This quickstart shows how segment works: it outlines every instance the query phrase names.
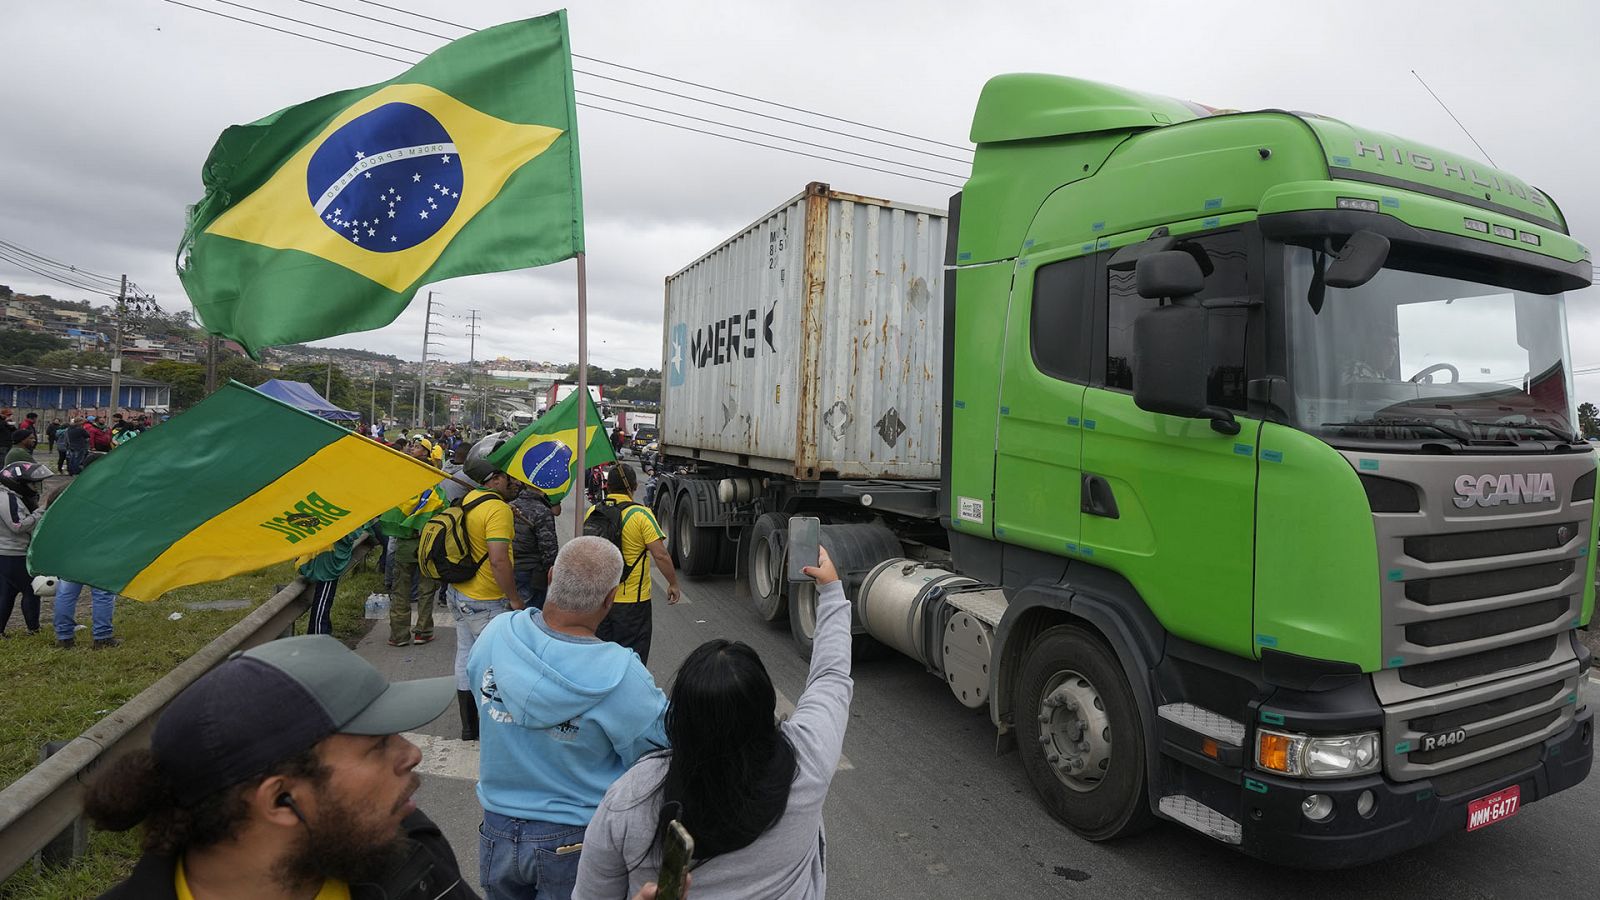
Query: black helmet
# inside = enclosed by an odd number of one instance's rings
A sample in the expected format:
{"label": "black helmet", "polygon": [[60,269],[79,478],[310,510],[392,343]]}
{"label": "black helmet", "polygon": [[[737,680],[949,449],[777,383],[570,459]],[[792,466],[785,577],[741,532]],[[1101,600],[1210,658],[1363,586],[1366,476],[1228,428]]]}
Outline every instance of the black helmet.
{"label": "black helmet", "polygon": [[36,489],[37,484],[54,475],[53,470],[41,463],[23,461],[9,464],[0,469],[0,483],[11,489],[23,488],[29,490]]}

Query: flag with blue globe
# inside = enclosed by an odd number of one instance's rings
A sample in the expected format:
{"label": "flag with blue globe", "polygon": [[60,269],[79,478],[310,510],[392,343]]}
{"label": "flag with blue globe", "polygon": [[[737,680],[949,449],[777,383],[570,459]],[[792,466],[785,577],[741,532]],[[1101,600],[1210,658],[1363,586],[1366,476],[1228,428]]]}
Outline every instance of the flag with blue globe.
{"label": "flag with blue globe", "polygon": [[577,415],[579,398],[587,399],[586,428],[588,441],[585,453],[585,465],[593,466],[616,461],[599,412],[588,392],[575,391],[552,407],[546,414],[503,443],[498,450],[486,457],[497,468],[542,491],[554,503],[560,503],[575,483],[580,483],[575,450],[578,444]]}
{"label": "flag with blue globe", "polygon": [[327,95],[223,132],[201,171],[207,194],[193,207],[179,252],[179,276],[207,331],[235,340],[256,357],[261,348],[382,327],[395,319],[424,284],[454,277],[543,265],[570,258],[583,250],[583,218],[569,40],[564,11],[490,28],[451,42],[388,82]]}

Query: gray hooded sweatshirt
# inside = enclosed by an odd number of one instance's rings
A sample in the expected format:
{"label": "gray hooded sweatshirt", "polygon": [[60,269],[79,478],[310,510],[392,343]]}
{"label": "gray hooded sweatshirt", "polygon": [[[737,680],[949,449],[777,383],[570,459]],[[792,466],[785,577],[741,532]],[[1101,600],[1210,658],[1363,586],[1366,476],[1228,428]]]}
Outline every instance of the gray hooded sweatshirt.
{"label": "gray hooded sweatshirt", "polygon": [[[692,869],[692,900],[807,900],[826,896],[823,820],[823,805],[841,754],[853,689],[850,673],[851,611],[841,585],[837,581],[818,589],[815,638],[808,681],[792,715],[779,726],[795,750],[797,770],[784,814],[775,825],[743,849],[710,859]],[[625,900],[657,876],[661,857],[651,847],[655,836],[661,800],[658,789],[667,771],[668,756],[660,754],[642,758],[607,791],[586,832],[574,900]]]}

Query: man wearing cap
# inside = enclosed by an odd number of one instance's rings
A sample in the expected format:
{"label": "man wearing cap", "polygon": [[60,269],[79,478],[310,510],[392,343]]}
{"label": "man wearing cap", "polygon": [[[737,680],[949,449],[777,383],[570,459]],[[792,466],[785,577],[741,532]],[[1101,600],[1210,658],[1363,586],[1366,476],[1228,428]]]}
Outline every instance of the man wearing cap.
{"label": "man wearing cap", "polygon": [[104,900],[258,898],[476,900],[477,894],[463,881],[453,852],[438,828],[414,804],[421,751],[399,733],[424,726],[449,705],[453,679],[445,677],[390,684],[374,668],[329,635],[314,635],[273,641],[229,658],[191,684],[160,714],[148,748],[117,758],[90,786],[84,808],[102,829],[122,831],[144,822],[144,854],[127,880],[103,895]]}
{"label": "man wearing cap", "polygon": [[7,465],[17,462],[34,462],[33,451],[37,443],[37,436],[35,432],[25,429],[18,429],[12,433],[12,446],[5,456],[3,464]]}
{"label": "man wearing cap", "polygon": [[457,643],[455,667],[463,740],[478,740],[478,713],[469,688],[467,661],[476,638],[496,615],[509,610],[521,610],[525,604],[515,585],[511,547],[514,536],[514,515],[508,502],[520,493],[522,483],[498,469],[485,458],[469,460],[463,474],[484,488],[471,491],[460,501],[465,514],[469,558],[483,561],[471,579],[445,586],[445,599],[454,619]]}
{"label": "man wearing cap", "polygon": [[79,417],[73,417],[65,431],[64,444],[66,452],[65,472],[73,476],[80,473],[87,460],[90,450],[90,438],[84,420]]}

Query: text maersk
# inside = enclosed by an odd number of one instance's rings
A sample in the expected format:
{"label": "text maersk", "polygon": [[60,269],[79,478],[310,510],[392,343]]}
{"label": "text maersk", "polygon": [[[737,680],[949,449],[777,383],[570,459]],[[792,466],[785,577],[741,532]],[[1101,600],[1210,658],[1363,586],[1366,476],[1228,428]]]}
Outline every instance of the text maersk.
{"label": "text maersk", "polygon": [[[754,358],[761,339],[774,351],[773,323],[775,315],[775,308],[767,312],[763,318],[756,308],[719,319],[695,329],[690,340],[688,357],[696,368],[727,363],[740,358]],[[760,327],[759,337],[757,331],[758,323]]]}

